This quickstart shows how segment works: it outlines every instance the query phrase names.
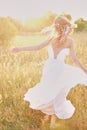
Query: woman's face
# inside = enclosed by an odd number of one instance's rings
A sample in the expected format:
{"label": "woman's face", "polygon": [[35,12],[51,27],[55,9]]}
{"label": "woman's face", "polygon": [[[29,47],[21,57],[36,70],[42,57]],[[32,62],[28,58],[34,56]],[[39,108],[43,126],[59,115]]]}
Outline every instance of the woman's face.
{"label": "woman's face", "polygon": [[64,32],[66,25],[67,23],[68,25],[68,21],[64,18],[60,16],[61,17],[57,17],[54,22],[54,27],[56,32],[60,35]]}
{"label": "woman's face", "polygon": [[63,26],[57,23],[56,25],[55,23],[55,29],[60,35],[64,30]]}

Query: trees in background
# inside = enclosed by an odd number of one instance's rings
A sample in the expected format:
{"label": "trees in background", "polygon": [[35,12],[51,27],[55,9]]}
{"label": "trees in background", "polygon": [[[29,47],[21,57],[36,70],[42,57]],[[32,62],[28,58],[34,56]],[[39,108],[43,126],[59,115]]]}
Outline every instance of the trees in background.
{"label": "trees in background", "polygon": [[[38,32],[42,30],[44,28],[48,26],[52,25],[53,22],[55,18],[58,14],[55,13],[51,11],[48,11],[43,17],[28,19],[26,21],[25,26],[28,30],[30,32]],[[77,24],[77,28],[74,30],[78,32],[79,31],[85,31],[83,30],[87,31],[87,21],[82,18],[77,19],[74,23]],[[63,16],[64,16],[71,21],[72,20],[72,16],[70,14],[64,13],[59,14]]]}
{"label": "trees in background", "polygon": [[0,51],[3,51],[3,47],[5,49],[6,48],[7,49],[11,44],[11,42],[14,37],[17,33],[17,29],[15,25],[6,17],[5,19],[5,17],[1,17],[0,20]]}
{"label": "trees in background", "polygon": [[44,16],[37,18],[27,19],[25,25],[25,26],[29,31],[30,32],[38,32],[42,30],[44,28],[51,25],[52,24],[54,19],[56,15],[56,14],[51,11],[48,11]]}
{"label": "trees in background", "polygon": [[82,18],[80,18],[74,22],[76,23],[74,24],[78,24],[77,25],[76,31],[87,31],[87,21]]}
{"label": "trees in background", "polygon": [[18,35],[21,31],[23,31],[23,27],[24,28],[21,20],[19,19],[15,19],[11,17],[8,16],[7,18],[10,23],[11,23],[16,27]]}
{"label": "trees in background", "polygon": [[[44,16],[37,18],[33,18],[29,19],[29,18],[27,19],[25,24],[23,24],[21,20],[12,18],[13,17],[0,17],[0,49],[2,46],[7,47],[11,44],[12,39],[17,35],[29,35],[29,33],[33,32],[31,33],[39,32],[44,28],[49,26],[52,25],[53,22],[55,18],[58,14],[55,13],[51,11],[48,11]],[[82,18],[81,18],[77,20],[76,19],[75,24],[77,24],[77,28],[74,30],[79,31],[85,31],[83,30],[87,31],[87,21]],[[72,20],[72,16],[69,14],[63,13],[59,14],[66,17],[71,21]]]}

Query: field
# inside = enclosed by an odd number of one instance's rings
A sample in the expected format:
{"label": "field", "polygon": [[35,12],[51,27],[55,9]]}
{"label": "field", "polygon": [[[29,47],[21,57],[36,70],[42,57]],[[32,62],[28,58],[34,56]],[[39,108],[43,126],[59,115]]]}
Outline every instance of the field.
{"label": "field", "polygon": [[[0,55],[0,130],[49,130],[49,123],[42,125],[44,115],[42,112],[33,110],[29,108],[29,103],[24,101],[23,99],[24,95],[29,88],[34,86],[34,85],[40,81],[41,76],[44,63],[48,56],[47,49],[48,48],[44,48],[44,49],[34,52],[23,52],[14,54],[10,52],[10,53]],[[54,130],[87,130],[87,90],[86,86],[81,85],[77,85],[76,87],[71,90],[67,97],[69,99],[70,99],[76,108],[76,111],[71,119],[66,120],[62,120],[58,119],[57,120],[54,127]],[[87,67],[87,35],[86,31],[81,33],[74,33],[72,37],[74,38],[75,43],[75,47],[77,56],[86,69]],[[14,41],[14,46],[34,45],[37,44],[44,39],[45,39],[45,36],[33,35],[29,36],[17,36]],[[73,64],[71,58],[67,56],[66,62],[70,64]]]}

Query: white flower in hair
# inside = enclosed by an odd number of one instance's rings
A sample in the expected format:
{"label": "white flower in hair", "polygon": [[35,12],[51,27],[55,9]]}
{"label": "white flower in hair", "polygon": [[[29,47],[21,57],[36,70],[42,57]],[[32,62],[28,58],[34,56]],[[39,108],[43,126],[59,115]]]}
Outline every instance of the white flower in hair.
{"label": "white flower in hair", "polygon": [[66,28],[64,34],[68,34],[70,30],[70,26],[66,25]]}

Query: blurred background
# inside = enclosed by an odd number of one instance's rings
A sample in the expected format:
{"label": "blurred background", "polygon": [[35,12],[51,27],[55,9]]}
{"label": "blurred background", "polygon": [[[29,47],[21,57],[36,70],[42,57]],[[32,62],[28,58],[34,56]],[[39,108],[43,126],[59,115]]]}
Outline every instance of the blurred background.
{"label": "blurred background", "polygon": [[[4,1],[6,0],[0,0],[0,130],[50,130],[49,126],[49,122],[45,124],[43,122],[44,115],[42,112],[33,110],[29,108],[29,104],[23,100],[24,95],[29,88],[32,87],[39,82],[42,74],[42,71],[45,61],[48,57],[47,48],[44,48],[39,51],[27,52],[23,52],[14,54],[11,52],[12,48],[18,46],[37,45],[46,38],[49,32],[45,32],[46,28],[52,25],[54,20],[57,15],[62,15],[68,18],[69,20],[77,25],[74,32],[71,36],[75,42],[75,47],[77,56],[86,69],[87,67],[87,9],[86,4],[87,6],[87,0],[76,0],[78,1],[72,0],[40,0],[42,1],[36,0],[10,0]],[[76,108],[76,110],[72,118],[67,120],[63,120],[57,119],[53,129],[56,130],[87,130],[87,87],[83,85],[78,85],[70,91],[67,97],[73,103]],[[73,64],[71,59],[68,55],[66,58],[66,63]]]}

